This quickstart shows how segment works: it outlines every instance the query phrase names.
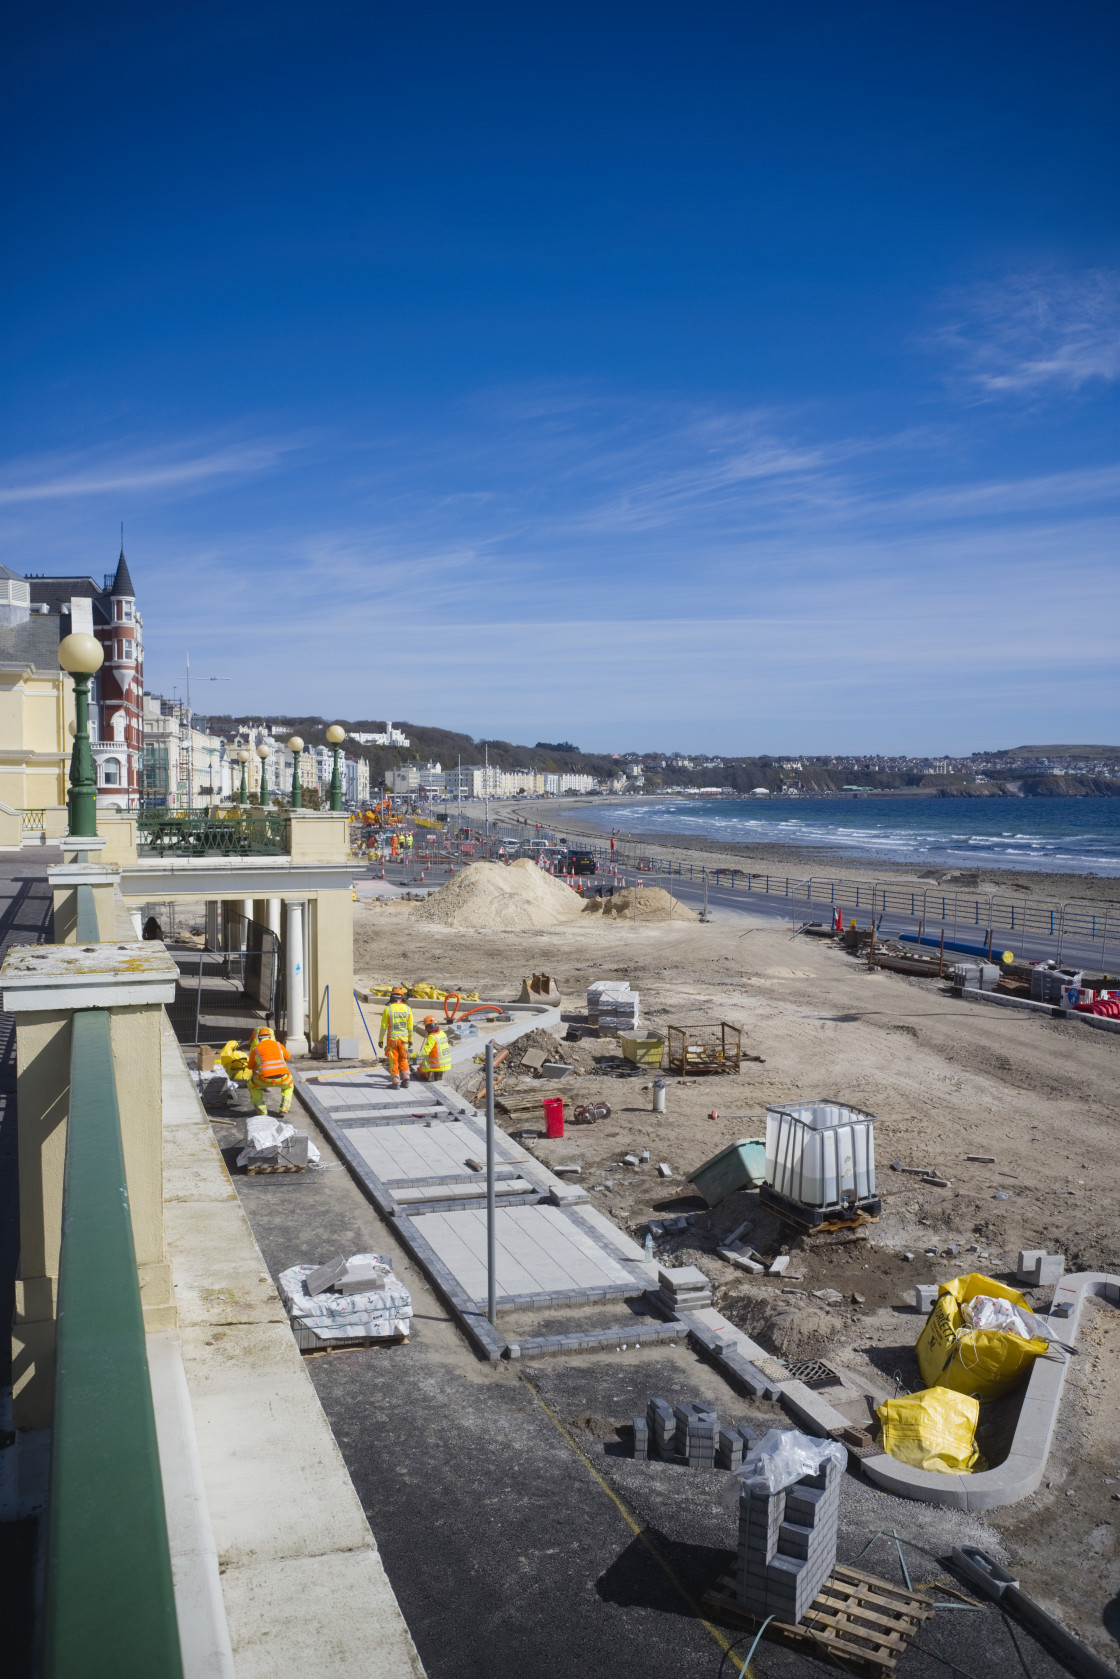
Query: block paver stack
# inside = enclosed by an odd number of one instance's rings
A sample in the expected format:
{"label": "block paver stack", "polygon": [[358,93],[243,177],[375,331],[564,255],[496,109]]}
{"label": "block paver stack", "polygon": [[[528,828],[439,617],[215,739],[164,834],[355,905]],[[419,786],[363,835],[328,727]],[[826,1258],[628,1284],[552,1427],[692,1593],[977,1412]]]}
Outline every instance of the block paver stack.
{"label": "block paver stack", "polygon": [[628,981],[598,981],[587,988],[587,1011],[590,1024],[597,1027],[601,1035],[614,1036],[622,1032],[633,1033],[639,1024],[639,993],[631,990]]}
{"label": "block paver stack", "polygon": [[659,1282],[658,1301],[675,1315],[711,1306],[711,1281],[698,1267],[685,1266],[673,1268],[659,1268],[658,1274]]}
{"label": "block paver stack", "polygon": [[690,1468],[714,1468],[719,1434],[719,1422],[717,1412],[711,1406],[695,1402],[687,1405],[674,1407],[677,1428],[675,1439],[677,1454],[687,1462]]}
{"label": "block paver stack", "polygon": [[789,1625],[800,1621],[823,1587],[835,1567],[841,1470],[837,1462],[829,1459],[818,1475],[804,1477],[785,1489],[771,1493],[763,1476],[745,1479],[740,1496],[737,1589],[739,1603],[755,1616],[772,1616]]}

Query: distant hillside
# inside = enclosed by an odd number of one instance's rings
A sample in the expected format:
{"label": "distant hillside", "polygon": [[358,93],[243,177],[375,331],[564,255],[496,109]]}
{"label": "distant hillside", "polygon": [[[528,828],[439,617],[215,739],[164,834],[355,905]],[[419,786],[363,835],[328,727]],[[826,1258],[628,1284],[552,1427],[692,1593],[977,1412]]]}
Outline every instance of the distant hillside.
{"label": "distant hillside", "polygon": [[1028,745],[991,753],[991,757],[1015,758],[1019,757],[1034,758],[1067,758],[1095,760],[1109,758],[1120,758],[1120,746],[1096,745],[1074,745],[1053,744],[1049,745]]}

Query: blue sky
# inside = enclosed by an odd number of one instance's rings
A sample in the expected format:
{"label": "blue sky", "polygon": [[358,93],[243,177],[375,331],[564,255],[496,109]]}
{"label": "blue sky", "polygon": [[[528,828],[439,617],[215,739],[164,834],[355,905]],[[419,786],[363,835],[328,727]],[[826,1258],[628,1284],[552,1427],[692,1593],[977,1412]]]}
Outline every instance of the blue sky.
{"label": "blue sky", "polygon": [[190,653],[203,706],[413,719],[518,740],[570,738],[592,749],[960,751],[1030,741],[1119,740],[1117,528],[1120,271],[1116,211],[1118,13],[1104,4],[693,4],[263,5],[23,7],[4,55],[4,417],[0,438],[0,558],[24,571],[111,570],[121,518],[146,624],[148,686],[170,693]]}

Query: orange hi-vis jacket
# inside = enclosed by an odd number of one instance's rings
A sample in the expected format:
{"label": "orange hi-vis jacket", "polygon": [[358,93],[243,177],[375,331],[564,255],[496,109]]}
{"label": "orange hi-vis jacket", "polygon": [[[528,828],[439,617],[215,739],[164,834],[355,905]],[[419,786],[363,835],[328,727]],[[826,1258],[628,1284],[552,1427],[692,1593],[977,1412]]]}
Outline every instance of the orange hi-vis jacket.
{"label": "orange hi-vis jacket", "polygon": [[252,1078],[259,1083],[281,1084],[291,1081],[291,1075],[288,1064],[290,1060],[289,1051],[274,1038],[260,1038],[249,1053],[249,1068]]}
{"label": "orange hi-vis jacket", "polygon": [[442,1028],[428,1033],[422,1046],[420,1061],[423,1068],[430,1072],[447,1072],[452,1066],[450,1044]]}

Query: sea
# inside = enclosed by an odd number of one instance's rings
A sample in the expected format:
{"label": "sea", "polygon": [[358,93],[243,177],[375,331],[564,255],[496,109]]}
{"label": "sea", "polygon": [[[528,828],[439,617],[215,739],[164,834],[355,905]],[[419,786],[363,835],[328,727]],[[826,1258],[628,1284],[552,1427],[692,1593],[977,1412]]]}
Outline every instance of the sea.
{"label": "sea", "polygon": [[870,798],[666,798],[581,807],[579,814],[605,830],[616,829],[631,833],[673,833],[762,846],[814,847],[859,858],[889,860],[907,865],[992,867],[1120,876],[1120,797],[895,797],[883,795]]}

